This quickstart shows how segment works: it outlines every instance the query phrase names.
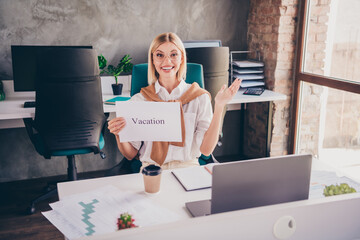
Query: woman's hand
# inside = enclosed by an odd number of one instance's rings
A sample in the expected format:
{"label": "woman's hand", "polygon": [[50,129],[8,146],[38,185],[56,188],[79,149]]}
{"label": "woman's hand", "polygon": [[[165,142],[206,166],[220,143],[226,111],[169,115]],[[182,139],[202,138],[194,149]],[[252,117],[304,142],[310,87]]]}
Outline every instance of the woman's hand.
{"label": "woman's hand", "polygon": [[209,127],[204,136],[200,149],[201,153],[207,156],[211,154],[214,150],[219,138],[219,133],[221,125],[223,113],[225,106],[233,97],[237,92],[241,84],[241,80],[237,79],[227,89],[225,84],[217,94],[215,98],[215,106],[212,120]]}
{"label": "woman's hand", "polygon": [[118,147],[118,148],[124,157],[129,160],[133,159],[138,153],[138,150],[133,147],[129,142],[120,142],[119,133],[125,126],[126,124],[126,120],[122,117],[118,117],[113,119],[108,122],[108,128],[111,133],[115,135],[116,140]]}
{"label": "woman's hand", "polygon": [[116,136],[118,136],[119,132],[124,128],[126,124],[126,120],[122,117],[118,117],[113,119],[108,122],[108,128],[110,132]]}
{"label": "woman's hand", "polygon": [[225,106],[233,97],[237,92],[240,87],[241,81],[243,81],[237,78],[234,81],[229,88],[226,88],[226,85],[223,85],[223,86],[219,91],[215,97],[215,104],[221,107],[225,107]]}

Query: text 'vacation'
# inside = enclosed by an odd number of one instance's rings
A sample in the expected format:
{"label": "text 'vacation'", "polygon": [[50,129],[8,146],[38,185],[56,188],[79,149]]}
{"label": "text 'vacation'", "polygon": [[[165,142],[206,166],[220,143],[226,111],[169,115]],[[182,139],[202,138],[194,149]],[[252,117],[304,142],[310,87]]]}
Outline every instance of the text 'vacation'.
{"label": "text 'vacation'", "polygon": [[149,124],[159,125],[163,125],[165,124],[165,120],[161,120],[153,118],[154,119],[145,119],[131,118],[135,125],[136,124],[142,125]]}

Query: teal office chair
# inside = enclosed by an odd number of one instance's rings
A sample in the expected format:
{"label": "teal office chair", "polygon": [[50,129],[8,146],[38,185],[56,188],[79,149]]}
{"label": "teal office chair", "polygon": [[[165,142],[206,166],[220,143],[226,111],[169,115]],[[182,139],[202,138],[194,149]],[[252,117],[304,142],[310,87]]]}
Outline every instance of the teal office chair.
{"label": "teal office chair", "polygon": [[[77,171],[75,161],[75,155],[91,153],[100,154],[101,158],[105,158],[105,155],[100,151],[104,146],[104,140],[102,132],[106,121],[106,117],[103,110],[102,95],[97,56],[95,50],[91,49],[69,48],[63,48],[59,49],[51,49],[40,52],[37,59],[38,72],[36,82],[36,96],[35,119],[23,119],[29,136],[37,152],[45,158],[49,159],[53,156],[66,156],[68,161],[67,177],[69,181],[77,180]],[[27,212],[31,214],[35,212],[35,204],[57,193],[56,188],[33,200]]]}
{"label": "teal office chair", "polygon": [[[132,96],[140,92],[141,88],[148,86],[148,66],[147,62],[142,64],[138,64],[133,66],[132,75],[130,95]],[[202,64],[191,63],[187,63],[187,72],[185,82],[191,84],[194,82],[198,83],[200,87],[205,88],[204,84],[203,69]],[[122,162],[125,160],[124,164],[130,167],[130,172],[139,172],[141,165],[141,161],[135,159],[131,160],[130,163],[126,161],[130,161],[125,158],[124,158]],[[204,165],[216,161],[212,155],[207,156],[201,155],[199,158],[199,165]]]}

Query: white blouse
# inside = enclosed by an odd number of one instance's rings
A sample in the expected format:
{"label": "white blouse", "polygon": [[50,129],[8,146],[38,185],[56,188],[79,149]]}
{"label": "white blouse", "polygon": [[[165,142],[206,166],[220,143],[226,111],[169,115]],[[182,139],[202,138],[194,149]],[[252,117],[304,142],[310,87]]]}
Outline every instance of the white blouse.
{"label": "white blouse", "polygon": [[[205,133],[209,127],[213,115],[211,103],[209,96],[206,94],[201,95],[183,106],[185,126],[185,143],[184,147],[180,147],[169,145],[168,153],[164,163],[166,163],[174,160],[181,161],[193,161],[201,155],[200,148]],[[179,85],[169,94],[167,90],[157,82],[155,84],[155,92],[163,101],[175,100],[179,99],[183,93],[187,91],[191,85],[181,81]],[[140,160],[143,162],[156,163],[150,158],[152,147],[152,141],[144,141],[142,148],[140,140],[136,142],[130,142],[135,149],[139,150],[140,146],[141,148],[139,152]],[[146,101],[144,97],[140,92],[131,98],[132,101]]]}

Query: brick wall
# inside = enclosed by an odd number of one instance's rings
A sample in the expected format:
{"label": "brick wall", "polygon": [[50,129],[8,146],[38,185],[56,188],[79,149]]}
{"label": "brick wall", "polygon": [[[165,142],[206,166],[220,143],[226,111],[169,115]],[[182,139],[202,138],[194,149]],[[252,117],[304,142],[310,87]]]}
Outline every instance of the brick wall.
{"label": "brick wall", "polygon": [[[324,92],[324,88],[321,86],[305,83],[302,89],[302,100],[301,105],[302,107],[300,116],[299,127],[298,153],[309,153],[316,157],[319,153],[319,136],[321,120],[321,108],[325,107],[326,102],[322,100]],[[325,64],[326,35],[328,28],[329,13],[331,0],[312,0],[310,7],[310,15],[307,36],[305,62],[304,68],[305,72],[323,75]]]}
{"label": "brick wall", "polygon": [[[266,84],[267,88],[284,94],[288,96],[287,100],[283,101],[275,101],[273,107],[273,117],[272,136],[270,148],[270,156],[288,154],[289,138],[290,106],[293,84],[293,72],[295,61],[295,48],[298,7],[298,0],[251,0],[248,21],[248,42],[249,50],[253,52],[251,57],[255,58],[255,52],[259,51],[262,59],[265,63],[265,69]],[[267,114],[267,103],[261,103],[257,104],[249,104],[247,111],[248,112],[246,122],[250,124],[249,129],[245,136],[245,154],[252,157],[256,157],[259,153],[259,150],[265,148],[263,140],[265,132],[263,129],[266,123],[266,117],[261,117]],[[252,130],[256,131],[256,134],[252,134]]]}
{"label": "brick wall", "polygon": [[[289,118],[294,115],[290,110],[295,64],[297,19],[299,0],[250,0],[250,6],[248,22],[248,44],[252,59],[256,57],[256,51],[259,51],[261,58],[265,63],[266,68],[265,72],[267,88],[284,94],[288,96],[287,100],[274,102],[273,112],[272,137],[270,147],[270,156],[287,154],[289,150]],[[358,110],[360,105],[358,95],[331,89],[326,89],[314,84],[304,83],[302,87],[301,108],[299,123],[299,131],[297,153],[309,153],[316,157],[319,153],[320,148],[333,148],[338,147],[356,148],[360,142],[360,125],[358,121],[360,114]],[[360,75],[356,64],[360,58],[360,45],[356,40],[349,38],[347,44],[334,43],[332,53],[331,61],[329,66],[325,66],[326,56],[326,45],[329,41],[327,37],[329,22],[329,16],[332,0],[311,0],[309,24],[307,31],[306,52],[304,66],[305,72],[321,75],[328,74],[332,76],[356,81]],[[267,103],[256,103],[248,104],[245,122],[248,127],[245,132],[245,154],[250,157],[263,156],[265,147]],[[346,21],[346,18],[340,18],[336,21]],[[330,72],[324,68],[329,67]],[[339,10],[333,6],[333,10]]]}

